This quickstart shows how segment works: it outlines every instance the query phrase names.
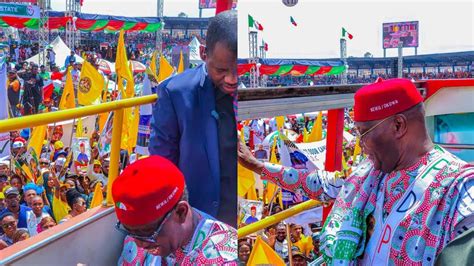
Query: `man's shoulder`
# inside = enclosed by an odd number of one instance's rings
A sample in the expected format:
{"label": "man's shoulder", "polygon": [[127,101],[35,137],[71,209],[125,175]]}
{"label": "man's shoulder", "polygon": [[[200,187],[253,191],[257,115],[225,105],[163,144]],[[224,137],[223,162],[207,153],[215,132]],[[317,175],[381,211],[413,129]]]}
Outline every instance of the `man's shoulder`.
{"label": "man's shoulder", "polygon": [[191,91],[197,89],[202,86],[201,80],[206,78],[201,65],[199,67],[187,70],[182,73],[169,78],[162,82],[159,86],[159,88],[165,88],[171,93],[182,93]]}

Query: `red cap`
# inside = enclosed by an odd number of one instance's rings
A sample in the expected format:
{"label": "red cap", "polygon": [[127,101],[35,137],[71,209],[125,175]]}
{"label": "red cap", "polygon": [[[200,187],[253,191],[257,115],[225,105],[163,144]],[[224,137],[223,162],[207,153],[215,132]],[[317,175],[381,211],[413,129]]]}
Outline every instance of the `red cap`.
{"label": "red cap", "polygon": [[152,156],[139,160],[127,167],[117,179],[113,182],[112,189],[112,195],[115,202],[115,211],[120,222],[124,224],[134,226],[147,224],[162,217],[174,207],[180,199],[183,193],[185,185],[184,176],[174,164],[165,158],[158,156]]}
{"label": "red cap", "polygon": [[252,210],[256,210],[256,206],[251,206],[250,210],[251,209]]}
{"label": "red cap", "polygon": [[406,110],[418,104],[423,101],[422,96],[411,81],[407,79],[392,79],[384,81],[380,79],[375,83],[363,87],[355,93],[354,116],[354,121],[359,122],[363,122],[383,119]]}
{"label": "red cap", "polygon": [[16,137],[14,140],[14,142],[23,142],[21,143],[26,144],[26,140],[22,137]]}

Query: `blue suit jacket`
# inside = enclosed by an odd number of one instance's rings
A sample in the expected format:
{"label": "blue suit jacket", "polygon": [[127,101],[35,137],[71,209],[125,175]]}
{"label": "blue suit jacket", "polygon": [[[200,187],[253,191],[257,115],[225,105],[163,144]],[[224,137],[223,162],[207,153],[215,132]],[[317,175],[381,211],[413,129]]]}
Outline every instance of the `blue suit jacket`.
{"label": "blue suit jacket", "polygon": [[158,99],[153,111],[153,117],[151,121],[151,137],[149,145],[150,154],[163,156],[175,163],[184,174],[189,192],[190,205],[215,217],[218,211],[220,195],[220,176],[217,121],[214,117],[215,109],[215,89],[207,74],[204,64],[196,68],[188,70],[161,83],[157,89]]}

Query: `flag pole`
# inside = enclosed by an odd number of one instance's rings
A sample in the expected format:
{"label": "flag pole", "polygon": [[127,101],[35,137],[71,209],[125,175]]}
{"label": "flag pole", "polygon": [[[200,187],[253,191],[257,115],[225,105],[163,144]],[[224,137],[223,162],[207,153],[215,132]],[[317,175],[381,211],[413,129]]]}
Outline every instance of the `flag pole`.
{"label": "flag pole", "polygon": [[278,186],[274,193],[270,201],[270,204],[269,215],[273,214],[272,213],[273,202],[276,196],[279,192],[281,188],[279,187]]}
{"label": "flag pole", "polygon": [[293,265],[292,250],[292,245],[290,233],[290,228],[289,224],[286,224],[287,238],[288,251],[289,265]]}

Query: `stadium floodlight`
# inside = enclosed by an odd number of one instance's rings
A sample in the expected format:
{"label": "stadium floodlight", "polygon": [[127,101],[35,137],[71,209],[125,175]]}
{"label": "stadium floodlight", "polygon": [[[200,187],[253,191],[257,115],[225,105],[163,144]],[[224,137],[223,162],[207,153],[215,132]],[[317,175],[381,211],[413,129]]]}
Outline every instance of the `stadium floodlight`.
{"label": "stadium floodlight", "polygon": [[282,0],[283,4],[286,6],[291,7],[295,6],[298,2],[298,0]]}

